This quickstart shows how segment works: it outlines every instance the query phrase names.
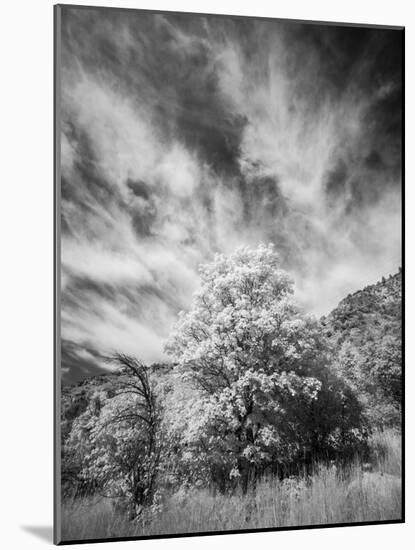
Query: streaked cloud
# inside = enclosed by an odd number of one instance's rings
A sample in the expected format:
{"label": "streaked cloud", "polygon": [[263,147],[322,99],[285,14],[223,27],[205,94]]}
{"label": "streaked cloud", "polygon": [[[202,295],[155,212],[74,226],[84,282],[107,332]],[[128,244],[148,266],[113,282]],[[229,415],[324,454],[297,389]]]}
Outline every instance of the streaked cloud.
{"label": "streaked cloud", "polygon": [[[179,310],[187,308],[198,283],[197,266],[218,251],[230,252],[238,245],[274,241],[283,265],[296,280],[297,296],[307,310],[319,315],[330,311],[345,295],[397,270],[400,264],[401,76],[399,31],[332,27],[227,18],[105,11],[63,9],[62,128],[62,336],[66,343],[69,369],[77,377],[95,369],[102,356],[116,350],[137,355],[146,361],[163,360],[163,343]],[[76,373],[73,366],[77,356],[84,367]]]}

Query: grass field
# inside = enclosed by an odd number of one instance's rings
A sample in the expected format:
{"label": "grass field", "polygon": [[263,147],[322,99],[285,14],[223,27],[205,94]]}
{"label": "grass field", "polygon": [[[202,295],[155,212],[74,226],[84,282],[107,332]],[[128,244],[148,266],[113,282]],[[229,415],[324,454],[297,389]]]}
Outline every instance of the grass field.
{"label": "grass field", "polygon": [[370,466],[358,458],[344,468],[338,468],[334,465],[316,465],[312,476],[298,476],[281,481],[276,478],[265,478],[258,483],[255,491],[247,494],[222,495],[203,490],[179,491],[165,498],[161,511],[152,515],[144,513],[139,521],[131,522],[126,515],[115,509],[114,502],[107,499],[81,499],[65,503],[62,513],[63,540],[133,536],[148,536],[161,534],[232,530],[366,521],[399,520],[401,516],[401,435],[395,432],[389,431],[375,434],[370,442],[372,455]]}

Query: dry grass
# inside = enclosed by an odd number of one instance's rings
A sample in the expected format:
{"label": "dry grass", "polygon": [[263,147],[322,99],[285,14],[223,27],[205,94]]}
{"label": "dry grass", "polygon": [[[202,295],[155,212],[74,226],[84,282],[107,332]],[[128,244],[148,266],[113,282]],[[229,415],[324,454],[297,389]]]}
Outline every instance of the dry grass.
{"label": "dry grass", "polygon": [[207,490],[179,491],[166,499],[161,512],[143,518],[136,522],[129,521],[125,514],[114,511],[113,503],[106,499],[77,501],[63,507],[63,540],[131,536],[147,536],[162,534],[231,530],[369,521],[396,520],[401,519],[401,436],[394,432],[381,432],[372,437],[372,471],[367,471],[368,467],[357,459],[345,468],[317,465],[312,476],[291,478],[281,481],[275,478],[264,479],[258,484],[255,492],[245,495],[214,495]]}

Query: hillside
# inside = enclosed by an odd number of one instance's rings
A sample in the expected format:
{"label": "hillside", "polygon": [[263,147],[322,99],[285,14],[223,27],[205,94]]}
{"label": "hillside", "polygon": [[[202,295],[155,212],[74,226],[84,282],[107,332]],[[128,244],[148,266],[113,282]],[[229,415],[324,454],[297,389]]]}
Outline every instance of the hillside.
{"label": "hillside", "polygon": [[328,316],[322,317],[321,321],[326,330],[327,337],[334,339],[340,345],[345,341],[350,341],[357,345],[363,345],[369,341],[374,341],[386,334],[392,334],[400,338],[401,325],[402,287],[402,275],[401,271],[361,290],[347,296],[338,305]]}
{"label": "hillside", "polygon": [[[81,414],[82,414],[93,397],[93,394],[98,391],[104,393],[110,397],[114,394],[115,390],[122,375],[118,372],[107,372],[107,373],[89,377],[77,383],[68,385],[63,385],[61,389],[61,428],[62,438],[64,439],[71,429],[73,420]],[[154,363],[148,367],[152,373],[157,373],[157,378],[164,379],[171,370],[171,365],[163,363]]]}
{"label": "hillside", "polygon": [[322,326],[333,347],[334,359],[334,367],[349,383],[356,391],[365,407],[371,425],[400,425],[401,415],[402,381],[402,274],[400,269],[399,272],[344,298],[329,315],[321,319]]}

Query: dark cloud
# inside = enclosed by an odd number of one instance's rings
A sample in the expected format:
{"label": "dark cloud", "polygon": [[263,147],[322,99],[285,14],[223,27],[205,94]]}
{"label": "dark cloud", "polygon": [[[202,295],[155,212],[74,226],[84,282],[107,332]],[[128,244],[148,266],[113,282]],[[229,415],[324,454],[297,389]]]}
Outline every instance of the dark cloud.
{"label": "dark cloud", "polygon": [[385,165],[383,160],[380,154],[377,150],[374,149],[365,157],[364,162],[366,167],[370,170],[377,171],[385,168]]}
{"label": "dark cloud", "polygon": [[326,176],[326,190],[329,200],[333,197],[336,198],[339,194],[343,194],[347,183],[349,174],[346,162],[342,159],[339,159],[335,167],[329,170]]}
{"label": "dark cloud", "polygon": [[68,341],[64,339],[61,344],[62,384],[72,384],[89,377],[99,375],[109,371],[106,367],[106,360],[95,350],[83,347],[74,342]]}
{"label": "dark cloud", "polygon": [[127,186],[132,192],[135,196],[142,198],[146,201],[149,200],[150,196],[150,191],[148,187],[143,181],[137,180],[128,179],[126,183]]}

